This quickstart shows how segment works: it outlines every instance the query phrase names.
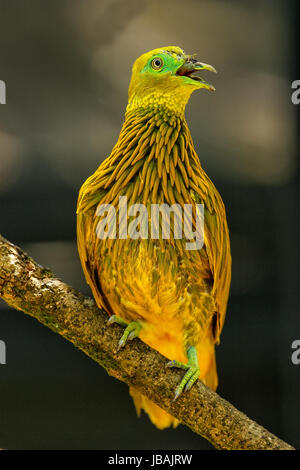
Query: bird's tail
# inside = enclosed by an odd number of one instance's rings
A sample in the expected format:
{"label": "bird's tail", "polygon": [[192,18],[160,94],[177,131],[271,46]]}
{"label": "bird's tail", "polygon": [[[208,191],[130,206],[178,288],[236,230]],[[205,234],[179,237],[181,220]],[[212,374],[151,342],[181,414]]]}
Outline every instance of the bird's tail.
{"label": "bird's tail", "polygon": [[153,402],[133,388],[130,388],[130,394],[133,399],[134,403],[138,415],[139,417],[142,409],[147,413],[152,423],[159,429],[164,429],[168,427],[173,426],[174,428],[178,426],[179,421],[171,415],[165,411]]}
{"label": "bird's tail", "polygon": [[[130,394],[133,399],[136,410],[139,417],[142,409],[147,413],[152,423],[159,429],[164,429],[168,427],[173,426],[174,428],[178,426],[179,421],[150,400],[135,389],[131,387],[130,390]],[[212,350],[211,365],[205,376],[201,380],[210,388],[215,391],[217,387],[218,383],[218,378],[216,366],[215,352],[213,346]],[[201,369],[201,360],[200,363],[200,371]]]}

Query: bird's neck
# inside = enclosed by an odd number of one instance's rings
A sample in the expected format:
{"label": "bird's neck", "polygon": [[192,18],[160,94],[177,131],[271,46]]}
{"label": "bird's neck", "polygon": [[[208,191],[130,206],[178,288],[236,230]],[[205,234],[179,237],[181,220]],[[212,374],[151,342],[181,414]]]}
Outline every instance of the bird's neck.
{"label": "bird's neck", "polygon": [[137,189],[140,183],[138,194],[142,191],[146,199],[150,190],[154,202],[156,198],[155,194],[161,193],[161,199],[167,199],[166,188],[169,184],[174,187],[174,194],[184,194],[192,181],[195,187],[198,174],[202,171],[184,115],[176,116],[165,108],[140,107],[133,109],[127,108],[125,119],[117,144],[114,148],[107,164],[110,168],[114,168],[113,172],[106,185],[107,187],[117,181],[118,188],[132,183],[133,187]]}
{"label": "bird's neck", "polygon": [[198,181],[203,172],[187,125],[184,116],[177,116],[163,108],[140,108],[133,109],[127,108],[125,119],[119,138],[110,156],[98,169],[95,174],[98,188],[103,188],[106,192],[104,200],[110,204],[112,200],[116,205],[120,195],[126,195],[131,203],[141,202],[145,204],[150,201],[154,203],[167,201],[171,205],[175,201],[192,203],[189,188],[198,188]]}
{"label": "bird's neck", "polygon": [[[176,112],[175,113],[173,108],[169,108],[165,102],[161,103],[157,102],[156,104],[137,106],[127,106],[125,117],[125,121],[120,135],[130,135],[131,139],[136,139],[137,136],[141,136],[139,140],[144,140],[145,135],[156,134],[156,140],[150,139],[147,147],[151,147],[154,143],[158,143],[160,137],[165,136],[164,141],[161,145],[167,145],[173,135],[173,146],[181,134],[185,140],[192,142],[191,136],[185,119],[184,110]],[[175,141],[175,136],[177,136]]]}
{"label": "bird's neck", "polygon": [[148,111],[166,116],[174,116],[178,118],[184,119],[185,108],[192,90],[184,88],[176,92],[171,90],[167,91],[155,90],[149,90],[147,94],[143,89],[143,93],[136,92],[131,95],[127,106],[127,112],[136,112],[138,113],[142,110],[148,110]]}
{"label": "bird's neck", "polygon": [[155,100],[152,99],[148,101],[144,99],[140,101],[138,98],[134,99],[128,103],[126,113],[131,113],[140,114],[146,111],[147,113],[158,114],[165,116],[173,116],[177,118],[184,119],[185,103],[181,103],[176,101],[173,101],[172,97],[168,96],[162,97],[164,96],[157,95]]}

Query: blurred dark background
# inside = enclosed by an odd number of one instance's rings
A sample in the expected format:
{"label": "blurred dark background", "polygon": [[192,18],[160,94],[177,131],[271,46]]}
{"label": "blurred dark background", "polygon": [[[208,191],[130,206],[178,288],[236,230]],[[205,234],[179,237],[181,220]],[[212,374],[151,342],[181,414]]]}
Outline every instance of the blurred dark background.
{"label": "blurred dark background", "polygon": [[[300,337],[299,304],[299,147],[297,125],[298,108],[291,101],[291,82],[300,77],[297,59],[299,6],[293,0],[200,0],[151,0],[56,0],[49,2],[38,0],[0,0],[0,79],[7,83],[7,105],[0,105],[0,233],[29,253],[37,262],[50,268],[60,278],[86,294],[91,295],[82,273],[76,249],[75,212],[78,188],[109,153],[117,138],[123,120],[132,63],[141,53],[160,46],[177,45],[217,68],[219,75],[211,78],[218,91],[214,94],[203,91],[194,94],[187,108],[187,119],[203,166],[220,191],[226,205],[232,245],[233,275],[228,313],[217,356],[221,395],[252,418],[291,444],[300,447],[300,367],[291,363],[291,342]],[[145,415],[138,419],[126,385],[108,376],[100,367],[72,345],[31,318],[10,308],[0,301],[0,338],[7,346],[7,365],[0,365],[0,447],[7,449],[213,449],[208,443],[183,426],[175,430],[157,431]]]}

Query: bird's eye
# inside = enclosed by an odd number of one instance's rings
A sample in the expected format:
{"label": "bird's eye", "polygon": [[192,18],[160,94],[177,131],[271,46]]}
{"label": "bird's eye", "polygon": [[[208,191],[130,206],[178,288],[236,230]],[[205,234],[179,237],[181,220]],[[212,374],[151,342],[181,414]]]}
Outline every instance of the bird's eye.
{"label": "bird's eye", "polygon": [[158,70],[162,68],[163,64],[163,62],[161,58],[157,57],[152,60],[151,65],[154,70]]}

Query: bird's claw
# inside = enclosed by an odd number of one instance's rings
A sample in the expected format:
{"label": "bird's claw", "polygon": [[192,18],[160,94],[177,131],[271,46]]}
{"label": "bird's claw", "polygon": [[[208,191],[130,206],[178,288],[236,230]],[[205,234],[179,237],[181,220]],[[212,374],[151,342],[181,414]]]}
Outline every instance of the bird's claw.
{"label": "bird's claw", "polygon": [[142,325],[137,321],[133,321],[128,324],[128,323],[119,317],[115,315],[113,315],[109,318],[108,323],[110,325],[116,323],[126,328],[122,336],[119,341],[118,345],[117,352],[123,347],[126,345],[127,341],[130,341],[139,336],[140,331],[142,327]]}
{"label": "bird's claw", "polygon": [[187,364],[185,364],[175,360],[171,360],[173,361],[169,361],[166,365],[167,368],[178,368],[186,370],[188,370],[190,366]]}
{"label": "bird's claw", "polygon": [[181,362],[173,360],[174,361],[167,362],[166,367],[171,368],[179,368],[183,369],[187,371],[184,376],[180,383],[176,389],[174,397],[172,401],[175,402],[177,399],[182,393],[187,391],[191,389],[191,388],[200,376],[200,370],[198,366],[181,363]]}
{"label": "bird's claw", "polygon": [[139,336],[139,334],[141,329],[141,325],[138,321],[134,321],[130,323],[129,323],[124,332],[119,342],[117,350],[118,351],[123,347],[126,345],[127,341],[130,341]]}
{"label": "bird's claw", "polygon": [[127,327],[128,325],[128,323],[121,318],[116,315],[111,315],[108,320],[107,322],[110,326],[111,325],[115,323],[116,323],[124,327]]}

